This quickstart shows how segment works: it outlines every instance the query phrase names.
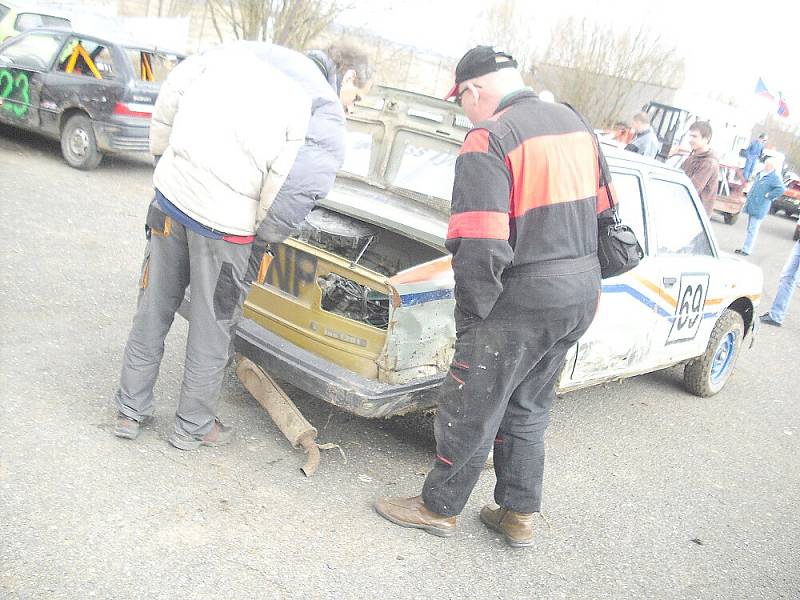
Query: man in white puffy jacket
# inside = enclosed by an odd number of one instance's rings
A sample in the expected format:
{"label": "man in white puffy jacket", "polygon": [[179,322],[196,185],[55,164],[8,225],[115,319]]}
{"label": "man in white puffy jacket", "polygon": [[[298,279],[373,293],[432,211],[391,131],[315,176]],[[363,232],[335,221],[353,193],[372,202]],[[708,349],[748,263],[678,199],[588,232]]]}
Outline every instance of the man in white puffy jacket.
{"label": "man in white puffy jacket", "polygon": [[306,56],[279,46],[256,42],[235,42],[186,59],[173,70],[162,87],[154,109],[149,146],[158,163],[154,172],[155,197],[149,208],[146,223],[147,244],[141,276],[137,310],[124,353],[120,383],[114,399],[118,412],[114,433],[119,437],[134,439],[153,414],[153,391],[163,353],[165,338],[189,284],[191,296],[184,376],[170,444],[183,450],[228,443],[232,431],[217,419],[219,395],[230,348],[231,331],[268,242],[281,242],[300,225],[317,200],[327,194],[344,159],[344,113],[369,86],[367,56],[351,48],[333,46],[326,52],[316,51]]}

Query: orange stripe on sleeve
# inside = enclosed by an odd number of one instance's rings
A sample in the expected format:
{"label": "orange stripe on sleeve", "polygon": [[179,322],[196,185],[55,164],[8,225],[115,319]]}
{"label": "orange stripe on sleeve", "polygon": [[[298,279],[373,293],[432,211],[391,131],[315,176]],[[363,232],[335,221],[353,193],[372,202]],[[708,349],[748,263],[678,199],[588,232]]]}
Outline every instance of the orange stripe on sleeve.
{"label": "orange stripe on sleeve", "polygon": [[475,129],[470,132],[465,139],[459,154],[464,154],[472,152],[488,153],[489,139],[489,132],[485,129]]}
{"label": "orange stripe on sleeve", "polygon": [[507,240],[510,232],[508,213],[486,211],[472,211],[450,215],[447,239],[464,238],[475,238]]}

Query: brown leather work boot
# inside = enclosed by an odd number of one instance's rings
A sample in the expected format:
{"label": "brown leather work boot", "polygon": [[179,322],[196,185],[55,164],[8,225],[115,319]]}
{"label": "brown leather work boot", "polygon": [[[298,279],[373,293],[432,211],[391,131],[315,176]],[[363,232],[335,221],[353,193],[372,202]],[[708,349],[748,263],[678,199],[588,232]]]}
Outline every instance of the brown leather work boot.
{"label": "brown leather work boot", "polygon": [[530,546],[534,544],[533,533],[533,517],[535,513],[521,513],[500,507],[496,509],[487,504],[480,512],[480,520],[489,528],[503,534],[508,545],[517,548]]}
{"label": "brown leather work boot", "polygon": [[456,516],[447,517],[433,512],[426,508],[420,496],[410,498],[396,497],[379,497],[373,505],[377,513],[392,523],[405,527],[422,529],[428,533],[441,537],[450,537],[456,532]]}

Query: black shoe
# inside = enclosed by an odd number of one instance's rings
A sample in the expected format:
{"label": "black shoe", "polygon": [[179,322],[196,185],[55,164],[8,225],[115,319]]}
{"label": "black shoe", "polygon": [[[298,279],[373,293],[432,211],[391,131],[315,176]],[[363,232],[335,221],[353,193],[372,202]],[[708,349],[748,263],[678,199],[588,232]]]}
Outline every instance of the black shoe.
{"label": "black shoe", "polygon": [[749,256],[749,253],[746,252],[741,249],[738,249],[738,248],[733,251],[737,254],[738,254],[746,256]]}
{"label": "black shoe", "polygon": [[779,327],[783,326],[781,323],[776,321],[771,317],[769,313],[766,313],[760,316],[760,322],[764,324]]}

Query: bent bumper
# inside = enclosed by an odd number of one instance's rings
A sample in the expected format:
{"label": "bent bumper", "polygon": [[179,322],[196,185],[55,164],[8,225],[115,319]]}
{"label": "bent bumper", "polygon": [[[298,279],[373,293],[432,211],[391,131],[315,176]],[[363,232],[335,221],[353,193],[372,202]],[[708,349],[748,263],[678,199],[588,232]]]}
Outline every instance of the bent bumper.
{"label": "bent bumper", "polygon": [[317,356],[268,331],[249,319],[243,319],[236,329],[235,347],[238,352],[263,368],[271,375],[325,401],[362,417],[381,418],[432,408],[436,403],[439,385],[443,382],[443,374],[417,380],[412,383],[396,385],[382,383],[364,378],[331,362]]}
{"label": "bent bumper", "polygon": [[94,128],[98,146],[102,152],[149,152],[149,120],[142,124],[131,124],[119,122],[94,122]]}

